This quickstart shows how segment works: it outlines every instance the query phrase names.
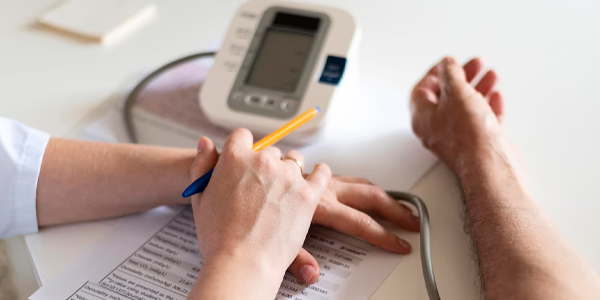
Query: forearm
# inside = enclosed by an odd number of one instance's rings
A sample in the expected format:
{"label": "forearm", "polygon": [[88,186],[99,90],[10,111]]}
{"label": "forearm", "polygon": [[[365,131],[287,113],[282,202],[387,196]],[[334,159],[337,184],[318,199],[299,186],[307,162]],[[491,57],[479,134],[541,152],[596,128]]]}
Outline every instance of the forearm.
{"label": "forearm", "polygon": [[191,149],[179,149],[134,145],[99,143],[53,138],[48,143],[43,159],[37,189],[37,205],[38,225],[42,226],[119,216],[144,210],[164,204],[174,204],[187,202],[181,198],[181,192],[189,183],[189,169],[197,152]]}
{"label": "forearm", "polygon": [[599,297],[598,278],[587,264],[571,249],[567,245],[554,226],[542,213],[526,190],[518,162],[510,155],[511,151],[504,151],[503,146],[499,146],[470,155],[471,159],[466,159],[456,168],[464,194],[469,219],[468,220],[475,248],[479,257],[484,287],[488,299],[582,299]]}

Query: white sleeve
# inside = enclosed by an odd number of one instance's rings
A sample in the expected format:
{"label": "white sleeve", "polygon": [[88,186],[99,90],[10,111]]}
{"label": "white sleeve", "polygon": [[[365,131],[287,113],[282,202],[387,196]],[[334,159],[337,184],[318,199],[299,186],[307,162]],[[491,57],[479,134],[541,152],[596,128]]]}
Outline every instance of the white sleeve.
{"label": "white sleeve", "polygon": [[5,118],[0,118],[0,239],[16,235],[32,233],[38,230],[36,210],[36,194],[42,159],[50,136],[43,132],[29,128],[22,124]]}

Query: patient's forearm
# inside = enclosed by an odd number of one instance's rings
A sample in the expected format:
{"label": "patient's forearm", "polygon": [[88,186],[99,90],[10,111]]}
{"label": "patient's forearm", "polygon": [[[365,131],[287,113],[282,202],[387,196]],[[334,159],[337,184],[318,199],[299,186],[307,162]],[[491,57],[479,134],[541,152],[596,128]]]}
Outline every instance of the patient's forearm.
{"label": "patient's forearm", "polygon": [[519,166],[502,152],[496,149],[472,155],[469,162],[459,167],[457,171],[465,197],[472,237],[479,257],[485,291],[488,299],[600,299],[600,286],[598,277],[590,267],[569,247],[549,220],[545,218],[526,190],[518,172]]}
{"label": "patient's forearm", "polygon": [[181,197],[181,192],[190,182],[189,169],[197,153],[191,149],[179,149],[134,145],[99,143],[53,138],[49,142],[43,158],[37,189],[37,213],[39,226],[97,219],[122,215],[140,211],[165,204],[187,203]]}

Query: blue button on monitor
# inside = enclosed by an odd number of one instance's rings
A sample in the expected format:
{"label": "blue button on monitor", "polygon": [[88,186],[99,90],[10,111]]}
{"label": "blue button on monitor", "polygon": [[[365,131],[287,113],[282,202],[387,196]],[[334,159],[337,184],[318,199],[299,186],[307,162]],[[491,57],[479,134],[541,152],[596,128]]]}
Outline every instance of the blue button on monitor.
{"label": "blue button on monitor", "polygon": [[323,70],[321,76],[319,80],[320,83],[324,83],[328,84],[337,85],[339,84],[342,78],[345,69],[346,63],[346,58],[334,56],[328,56]]}

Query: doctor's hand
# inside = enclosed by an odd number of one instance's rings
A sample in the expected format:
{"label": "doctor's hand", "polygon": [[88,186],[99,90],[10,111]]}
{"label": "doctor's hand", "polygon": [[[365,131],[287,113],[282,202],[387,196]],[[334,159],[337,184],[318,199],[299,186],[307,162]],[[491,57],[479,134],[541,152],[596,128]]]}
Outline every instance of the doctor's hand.
{"label": "doctor's hand", "polygon": [[[327,189],[331,176],[331,170],[325,165],[317,165],[312,173],[304,178],[300,168],[294,160],[281,159],[282,154],[278,148],[270,147],[258,152],[252,152],[253,137],[249,131],[239,128],[229,136],[221,153],[209,185],[201,196],[194,195],[192,202],[200,249],[205,257],[204,264],[190,298],[197,299],[224,299],[239,297],[240,290],[256,299],[274,299],[285,271],[299,253],[320,200]],[[210,140],[204,138],[198,143],[203,144],[202,151],[210,151],[214,146]],[[191,172],[192,180],[199,178],[206,171],[193,166]],[[303,160],[301,155],[294,151],[285,155],[299,161]]]}
{"label": "doctor's hand", "polygon": [[470,162],[483,152],[512,153],[505,150],[513,148],[505,140],[501,124],[504,117],[504,102],[502,94],[495,89],[498,77],[494,70],[487,71],[476,85],[472,86],[474,78],[481,72],[484,67],[482,61],[478,58],[473,59],[463,66],[459,65],[452,57],[446,57],[429,71],[415,86],[411,95],[412,124],[413,130],[423,143],[425,147],[429,149],[445,162],[458,174],[467,169]]}

